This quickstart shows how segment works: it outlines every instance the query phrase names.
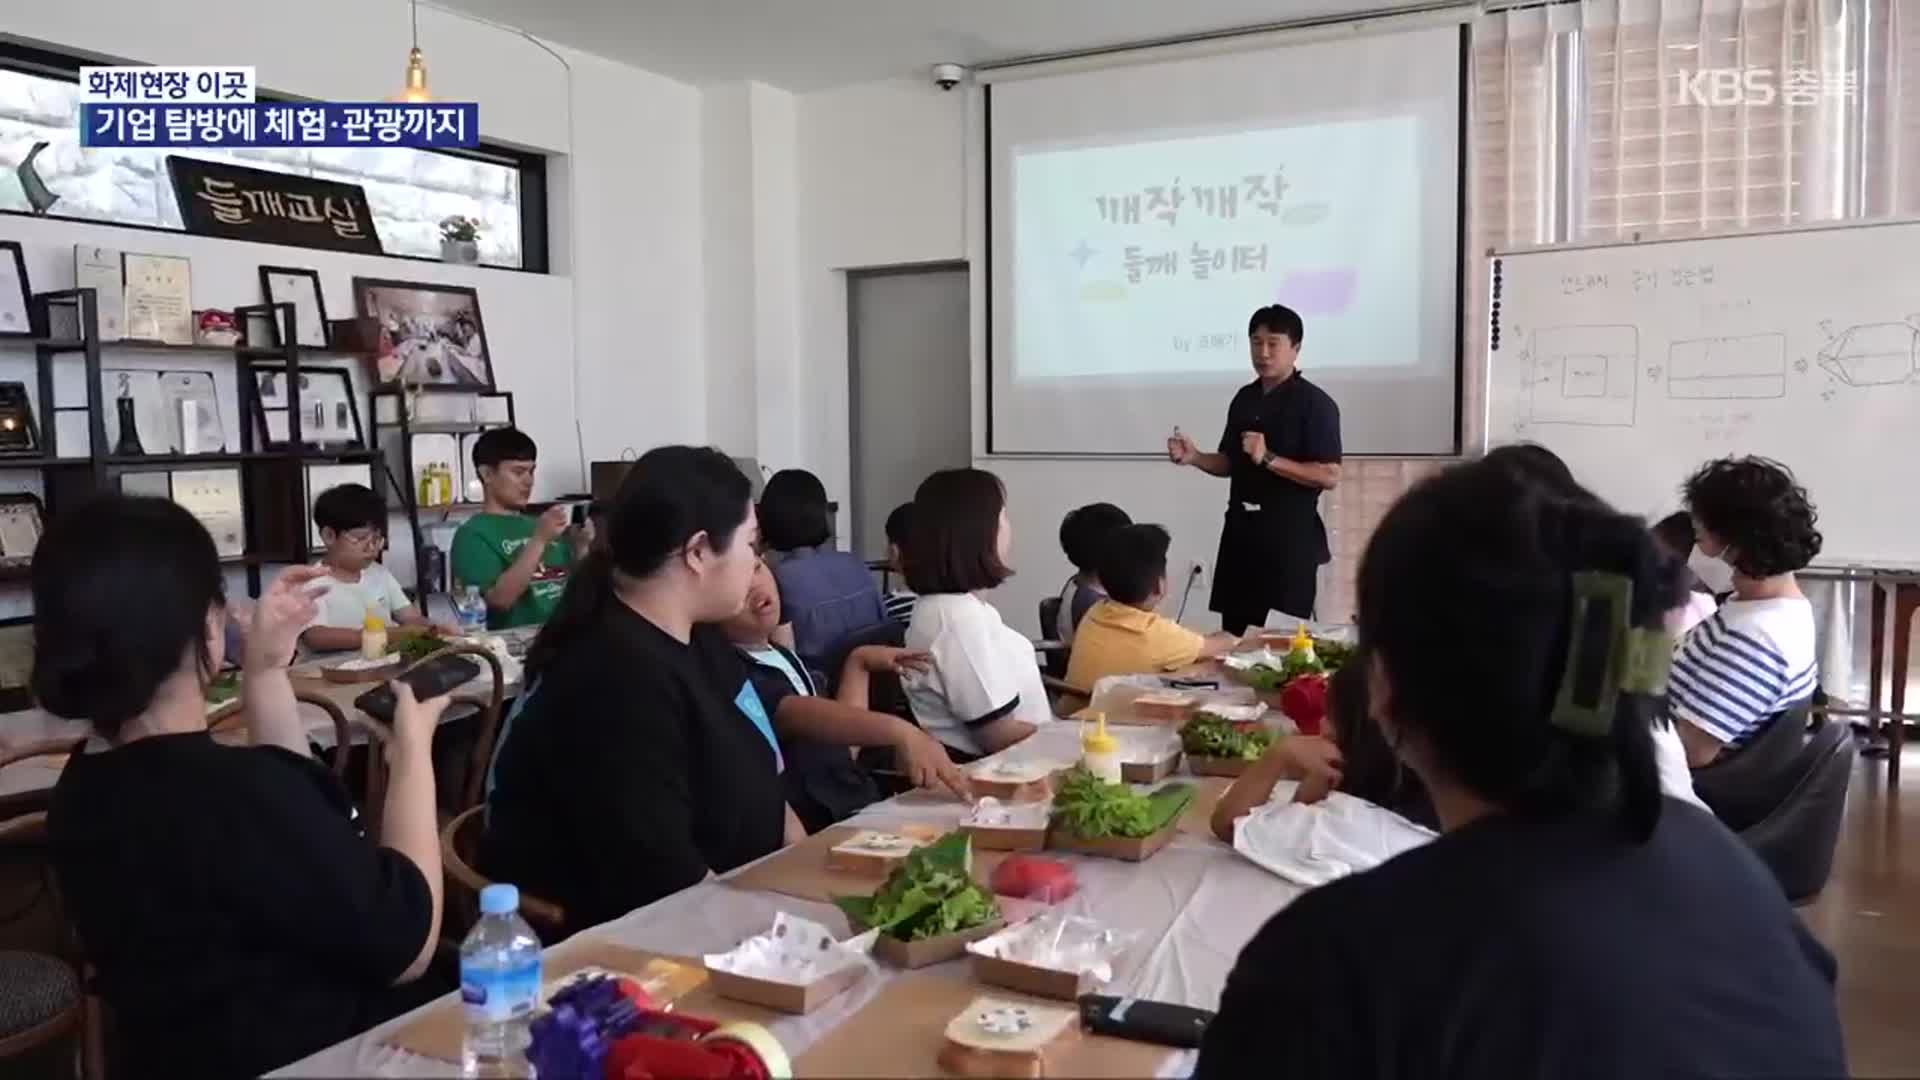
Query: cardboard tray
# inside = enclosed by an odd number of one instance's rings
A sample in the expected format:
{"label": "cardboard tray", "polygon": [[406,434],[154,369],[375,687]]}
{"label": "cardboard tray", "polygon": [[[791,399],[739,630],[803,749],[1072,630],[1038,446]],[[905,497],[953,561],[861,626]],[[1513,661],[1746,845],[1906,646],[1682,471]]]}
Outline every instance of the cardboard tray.
{"label": "cardboard tray", "polygon": [[1074,1002],[1081,996],[1095,991],[1100,984],[1089,974],[1035,966],[997,957],[991,957],[970,953],[974,976],[982,983],[1044,998]]}
{"label": "cardboard tray", "polygon": [[802,1015],[812,1012],[857,983],[866,970],[865,964],[856,964],[804,985],[790,984],[707,968],[709,984],[714,992],[724,998],[745,1002],[789,1014]]}
{"label": "cardboard tray", "polygon": [[[829,853],[833,847],[851,838],[859,829],[848,826],[833,826],[721,879],[723,884],[739,889],[768,892],[823,903],[831,903],[836,896],[869,894],[875,890],[877,879],[869,875],[833,869],[829,864]],[[1002,857],[1001,853],[976,849],[973,856],[973,872],[975,879],[984,885]]]}
{"label": "cardboard tray", "polygon": [[1196,776],[1238,778],[1254,763],[1245,759],[1209,757],[1186,755],[1187,771]]}
{"label": "cardboard tray", "polygon": [[1005,928],[1005,918],[997,918],[988,923],[968,930],[917,941],[905,941],[882,934],[878,935],[872,952],[875,957],[895,967],[911,970],[925,967],[966,956],[966,945],[994,934]]}
{"label": "cardboard tray", "polygon": [[1048,846],[1050,850],[1136,862],[1144,861],[1168,845],[1182,830],[1183,816],[1170,821],[1157,832],[1141,838],[1102,837],[1098,838],[1081,837],[1056,827],[1049,831]]}
{"label": "cardboard tray", "polygon": [[963,829],[969,834],[976,852],[983,850],[1006,852],[1037,852],[1045,849],[1048,830],[1046,826],[1028,828],[962,825]]}
{"label": "cardboard tray", "polygon": [[391,663],[365,668],[344,668],[339,664],[319,668],[320,677],[326,682],[336,684],[354,684],[383,682],[399,674],[404,666],[403,662],[397,660]]}
{"label": "cardboard tray", "polygon": [[1183,756],[1182,752],[1176,749],[1171,754],[1156,761],[1123,761],[1121,767],[1122,781],[1131,784],[1141,784],[1154,783],[1172,775],[1176,770]]}
{"label": "cardboard tray", "polygon": [[975,797],[991,797],[1006,802],[1041,802],[1053,797],[1053,777],[1049,776],[1033,781],[1017,781],[986,779],[968,775],[968,783]]}

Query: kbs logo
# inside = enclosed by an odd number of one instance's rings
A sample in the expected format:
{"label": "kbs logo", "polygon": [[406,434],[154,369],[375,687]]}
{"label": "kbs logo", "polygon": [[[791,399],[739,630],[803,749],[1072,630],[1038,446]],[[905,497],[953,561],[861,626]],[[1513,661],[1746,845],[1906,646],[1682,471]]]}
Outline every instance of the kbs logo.
{"label": "kbs logo", "polygon": [[1855,77],[1853,72],[1823,76],[1818,70],[1794,68],[1782,79],[1775,70],[1767,68],[1720,68],[1716,69],[1680,69],[1675,73],[1676,92],[1674,104],[1719,107],[1742,105],[1764,107],[1782,103],[1790,107],[1806,107],[1819,104],[1824,99],[1852,100],[1855,95]]}

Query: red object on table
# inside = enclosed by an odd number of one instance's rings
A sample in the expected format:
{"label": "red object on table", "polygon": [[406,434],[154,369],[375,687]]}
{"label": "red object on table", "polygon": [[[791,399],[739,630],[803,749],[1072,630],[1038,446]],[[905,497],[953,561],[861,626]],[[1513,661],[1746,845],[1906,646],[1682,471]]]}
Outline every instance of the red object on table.
{"label": "red object on table", "polygon": [[1321,732],[1327,708],[1327,678],[1321,674],[1302,674],[1289,681],[1280,694],[1280,710],[1292,720],[1303,734],[1316,735]]}
{"label": "red object on table", "polygon": [[999,895],[1032,900],[1050,904],[1059,902],[1073,895],[1077,888],[1077,881],[1071,867],[1059,860],[1023,854],[1013,854],[1006,857],[993,872],[990,883],[991,890]]}
{"label": "red object on table", "polygon": [[771,1080],[768,1068],[746,1045],[724,1039],[708,1040],[702,1039],[720,1026],[716,1022],[690,1016],[650,1011],[645,1014],[643,1031],[619,1038],[608,1050],[604,1072],[605,1080]]}

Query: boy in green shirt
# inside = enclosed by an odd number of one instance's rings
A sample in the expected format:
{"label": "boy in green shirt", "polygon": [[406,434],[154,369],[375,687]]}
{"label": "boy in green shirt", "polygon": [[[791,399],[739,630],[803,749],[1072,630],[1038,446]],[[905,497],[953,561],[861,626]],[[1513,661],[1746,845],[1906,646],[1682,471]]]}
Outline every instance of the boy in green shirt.
{"label": "boy in green shirt", "polygon": [[456,593],[469,585],[479,588],[488,608],[488,628],[498,630],[544,622],[559,600],[577,553],[584,553],[591,539],[580,530],[569,530],[569,510],[556,505],[537,517],[525,513],[533,491],[537,452],[534,440],[516,428],[499,428],[487,431],[474,442],[471,458],[484,487],[484,509],[461,526],[453,539],[450,562]]}

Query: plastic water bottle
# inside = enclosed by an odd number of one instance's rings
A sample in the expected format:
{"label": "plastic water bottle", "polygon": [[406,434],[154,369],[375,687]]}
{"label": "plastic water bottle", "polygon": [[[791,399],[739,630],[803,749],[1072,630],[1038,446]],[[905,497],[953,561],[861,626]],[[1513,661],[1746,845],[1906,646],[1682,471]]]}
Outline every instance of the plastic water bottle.
{"label": "plastic water bottle", "polygon": [[534,1074],[526,1056],[530,1041],[530,1022],[537,1007],[542,984],[542,951],[537,937],[517,913],[519,893],[510,883],[486,886],[480,893],[481,916],[460,948],[460,983],[465,1020],[461,1074],[468,1078],[527,1078]]}
{"label": "plastic water bottle", "polygon": [[454,602],[458,622],[464,636],[473,636],[486,632],[487,611],[485,601],[478,587],[473,585],[465,585],[455,597]]}

